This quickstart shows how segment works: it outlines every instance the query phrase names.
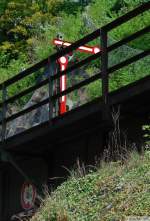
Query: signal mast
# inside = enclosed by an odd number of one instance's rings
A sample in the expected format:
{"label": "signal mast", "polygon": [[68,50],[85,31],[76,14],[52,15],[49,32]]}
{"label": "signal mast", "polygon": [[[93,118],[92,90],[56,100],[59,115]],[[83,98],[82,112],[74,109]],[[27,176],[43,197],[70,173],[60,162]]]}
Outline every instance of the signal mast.
{"label": "signal mast", "polygon": [[[60,57],[57,61],[60,67],[60,71],[65,71],[67,68],[68,64],[71,59],[73,55],[74,54],[67,54],[67,55]],[[96,46],[90,47],[92,46],[83,45],[85,46],[81,46],[75,50],[83,53],[94,54],[100,52],[100,48]],[[67,41],[63,41],[63,39],[57,38],[53,40],[53,44],[57,46],[59,48],[64,48],[69,46],[73,43]],[[66,100],[66,95],[65,95],[61,97],[59,101],[59,114],[62,114],[66,112],[66,104],[67,98]],[[62,75],[60,78],[60,92],[62,92],[66,90],[66,79],[67,81],[66,75]]]}

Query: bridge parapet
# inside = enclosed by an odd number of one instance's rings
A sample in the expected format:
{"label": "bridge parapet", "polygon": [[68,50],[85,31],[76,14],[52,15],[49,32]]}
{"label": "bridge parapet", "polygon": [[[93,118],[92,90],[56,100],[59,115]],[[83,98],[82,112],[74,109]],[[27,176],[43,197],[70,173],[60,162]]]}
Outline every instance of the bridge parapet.
{"label": "bridge parapet", "polygon": [[[26,113],[28,117],[32,111],[41,110],[45,105],[47,109],[46,115],[46,119],[51,125],[54,120],[57,116],[52,113],[57,102],[62,96],[67,95],[101,78],[102,86],[102,90],[101,92],[102,96],[101,101],[103,104],[103,117],[107,119],[109,116],[109,108],[110,104],[109,93],[109,76],[116,71],[131,64],[140,60],[144,58],[150,54],[150,49],[141,52],[121,62],[110,67],[108,65],[108,59],[109,53],[126,44],[142,36],[150,31],[150,26],[145,27],[140,30],[121,40],[110,45],[108,45],[108,33],[112,30],[116,28],[147,11],[150,9],[150,2],[144,4],[130,12],[117,19],[109,24],[97,30],[78,41],[38,63],[1,84],[0,85],[0,89],[2,92],[2,103],[0,103],[0,107],[2,108],[2,117],[1,121],[2,133],[1,137],[3,142],[8,139],[7,129],[7,125],[10,124],[17,119],[23,117]],[[101,50],[97,53],[82,60],[74,64],[68,68],[64,71],[58,71],[54,74],[50,74],[50,70],[47,78],[11,97],[7,97],[8,88],[14,84],[29,76],[43,68],[47,67],[54,64],[59,58],[75,50],[79,47],[86,44],[91,42],[97,39],[99,39],[100,46]],[[97,59],[99,59],[101,64],[100,64],[98,73],[72,86],[61,92],[54,93],[53,88],[54,82],[58,80],[61,76],[65,75],[69,75],[69,73],[80,68],[85,65]],[[15,113],[10,116],[7,116],[7,111],[8,105],[13,103],[17,100],[31,93],[33,93],[44,86],[48,86],[48,90],[47,94],[42,97],[38,102],[33,102],[25,106],[24,109]]]}

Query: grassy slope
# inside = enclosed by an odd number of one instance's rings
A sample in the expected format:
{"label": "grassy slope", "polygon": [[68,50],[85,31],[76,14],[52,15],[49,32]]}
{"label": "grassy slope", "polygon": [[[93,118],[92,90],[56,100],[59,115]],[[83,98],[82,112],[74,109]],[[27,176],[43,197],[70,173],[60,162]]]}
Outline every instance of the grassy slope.
{"label": "grassy slope", "polygon": [[150,216],[150,151],[146,151],[144,155],[140,156],[136,153],[133,153],[128,161],[125,165],[121,165],[120,162],[113,162],[108,164],[104,163],[102,164],[100,169],[95,172],[91,172],[85,176],[81,177],[72,176],[65,182],[54,191],[51,195],[46,198],[41,207],[37,213],[32,219],[32,221],[101,221],[108,220],[113,221],[122,220],[126,220],[125,217],[130,216]]}

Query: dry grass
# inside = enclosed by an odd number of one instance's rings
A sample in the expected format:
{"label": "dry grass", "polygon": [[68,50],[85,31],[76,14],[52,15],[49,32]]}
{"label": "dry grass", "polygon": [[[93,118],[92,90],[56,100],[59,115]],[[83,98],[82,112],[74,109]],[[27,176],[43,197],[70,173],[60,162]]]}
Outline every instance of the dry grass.
{"label": "dry grass", "polygon": [[97,168],[97,171],[88,173],[83,176],[74,176],[75,173],[72,173],[72,176],[47,197],[39,210],[31,220],[34,221],[113,221],[125,220],[126,217],[131,216],[150,216],[150,151],[148,150],[142,155],[137,154],[139,153],[134,152],[130,155],[129,159],[123,164],[119,161],[107,163],[103,162],[100,168]]}

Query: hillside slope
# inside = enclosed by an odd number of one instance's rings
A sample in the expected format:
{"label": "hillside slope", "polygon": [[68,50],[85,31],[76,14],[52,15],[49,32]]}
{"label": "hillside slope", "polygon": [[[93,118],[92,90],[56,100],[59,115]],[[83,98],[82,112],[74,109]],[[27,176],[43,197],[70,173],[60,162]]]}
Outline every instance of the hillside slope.
{"label": "hillside slope", "polygon": [[150,151],[146,151],[143,155],[140,156],[136,153],[132,153],[130,159],[123,165],[119,162],[104,163],[94,172],[90,171],[87,175],[81,177],[79,174],[83,172],[82,170],[78,171],[78,177],[77,173],[73,175],[46,198],[43,202],[41,207],[35,216],[30,220],[35,221],[107,221],[132,220],[131,217],[140,216],[140,217],[149,216],[146,220],[150,219]]}

